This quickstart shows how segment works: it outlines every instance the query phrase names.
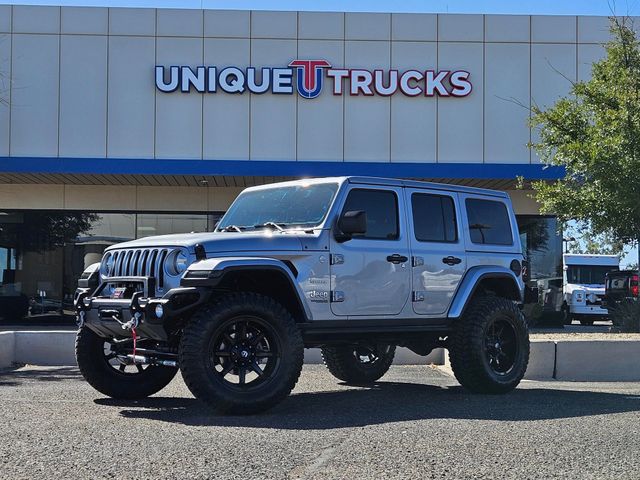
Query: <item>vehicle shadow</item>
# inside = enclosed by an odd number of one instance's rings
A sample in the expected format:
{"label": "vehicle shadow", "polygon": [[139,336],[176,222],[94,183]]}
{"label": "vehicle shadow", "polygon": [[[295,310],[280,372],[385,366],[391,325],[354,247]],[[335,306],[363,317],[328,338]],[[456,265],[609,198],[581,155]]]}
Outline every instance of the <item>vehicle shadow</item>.
{"label": "vehicle shadow", "polygon": [[307,430],[321,430],[363,426],[396,422],[439,418],[506,421],[532,421],[578,417],[634,411],[640,411],[640,395],[619,394],[588,391],[560,390],[533,388],[522,388],[505,395],[482,395],[470,394],[458,386],[445,387],[397,382],[380,382],[369,388],[335,391],[304,392],[292,395],[273,409],[259,415],[243,416],[231,416],[218,414],[197,400],[188,398],[151,397],[140,401],[130,402],[104,398],[95,400],[97,404],[124,408],[119,412],[123,417],[153,420],[195,426],[217,426]]}
{"label": "vehicle shadow", "polygon": [[70,366],[68,367],[46,367],[22,369],[22,365],[10,368],[0,369],[0,386],[18,386],[22,384],[26,381],[35,381],[54,382],[74,380],[79,381],[83,380],[79,375],[77,367]]}

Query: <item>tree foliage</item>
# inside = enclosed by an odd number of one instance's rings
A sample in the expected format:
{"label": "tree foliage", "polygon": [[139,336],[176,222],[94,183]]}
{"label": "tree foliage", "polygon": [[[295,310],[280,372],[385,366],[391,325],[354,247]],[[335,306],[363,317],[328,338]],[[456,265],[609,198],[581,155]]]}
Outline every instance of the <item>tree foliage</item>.
{"label": "tree foliage", "polygon": [[571,95],[561,99],[548,109],[532,108],[531,125],[539,130],[539,141],[531,144],[545,164],[566,167],[565,177],[555,182],[534,182],[533,187],[543,212],[557,214],[561,221],[575,220],[589,226],[594,236],[607,235],[617,243],[636,242],[640,234],[640,48],[629,18],[611,18],[612,40],[606,44],[606,57],[593,65],[592,78],[585,82],[572,83]]}

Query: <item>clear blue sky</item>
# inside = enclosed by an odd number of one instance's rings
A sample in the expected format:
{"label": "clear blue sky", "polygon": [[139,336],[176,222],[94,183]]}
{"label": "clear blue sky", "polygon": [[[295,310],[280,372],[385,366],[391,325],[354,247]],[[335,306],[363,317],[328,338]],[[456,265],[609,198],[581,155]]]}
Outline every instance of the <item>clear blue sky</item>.
{"label": "clear blue sky", "polygon": [[613,7],[617,15],[640,15],[640,0],[485,0],[312,0],[110,0],[30,0],[14,1],[0,0],[0,4],[72,5],[89,6],[115,6],[205,8],[271,10],[353,11],[388,12],[468,13],[531,14],[590,15],[610,15]]}

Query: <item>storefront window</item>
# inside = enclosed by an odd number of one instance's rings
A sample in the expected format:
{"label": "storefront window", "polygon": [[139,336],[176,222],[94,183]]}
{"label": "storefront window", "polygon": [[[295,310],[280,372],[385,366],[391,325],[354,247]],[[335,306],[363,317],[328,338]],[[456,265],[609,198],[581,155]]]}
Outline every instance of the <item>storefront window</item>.
{"label": "storefront window", "polygon": [[175,233],[202,232],[207,231],[207,224],[208,222],[207,215],[187,214],[148,214],[138,214],[137,227],[137,237],[140,238],[149,236],[160,235]]}
{"label": "storefront window", "polygon": [[96,214],[69,212],[24,211],[22,212],[0,212],[0,316],[4,323],[12,323],[26,319],[41,320],[61,317],[64,309],[63,280],[64,247],[90,230],[92,223],[97,219]]}
{"label": "storefront window", "polygon": [[53,324],[72,325],[74,320],[73,297],[79,276],[87,266],[100,261],[104,250],[111,245],[146,236],[197,231],[211,231],[222,214],[153,214],[26,211],[0,213],[0,324],[40,325]]}
{"label": "storefront window", "polygon": [[541,320],[543,316],[553,316],[559,314],[562,301],[562,237],[558,230],[558,226],[556,217],[530,216],[517,216],[523,253],[528,265],[525,301],[530,305],[525,305],[525,314],[537,321]]}

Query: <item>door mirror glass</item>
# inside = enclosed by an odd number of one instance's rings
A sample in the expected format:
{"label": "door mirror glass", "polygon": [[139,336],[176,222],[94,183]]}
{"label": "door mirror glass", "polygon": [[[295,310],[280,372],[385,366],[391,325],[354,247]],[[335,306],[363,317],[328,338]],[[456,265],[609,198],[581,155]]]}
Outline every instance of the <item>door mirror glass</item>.
{"label": "door mirror glass", "polygon": [[367,216],[365,211],[362,210],[346,211],[339,219],[337,227],[338,226],[339,233],[342,238],[342,241],[349,239],[354,235],[365,234],[367,229]]}

